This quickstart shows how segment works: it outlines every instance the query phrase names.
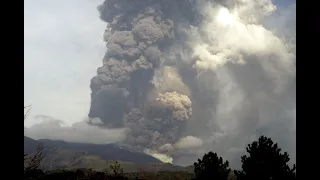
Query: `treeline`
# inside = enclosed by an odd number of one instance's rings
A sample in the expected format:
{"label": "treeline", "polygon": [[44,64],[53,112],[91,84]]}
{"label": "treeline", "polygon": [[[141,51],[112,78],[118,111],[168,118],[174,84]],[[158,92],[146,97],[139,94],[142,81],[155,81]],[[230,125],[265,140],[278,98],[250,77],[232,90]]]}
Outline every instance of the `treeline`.
{"label": "treeline", "polygon": [[55,179],[64,180],[127,180],[131,179],[140,180],[191,180],[267,180],[292,180],[296,179],[296,166],[290,167],[288,163],[290,159],[288,154],[285,152],[283,153],[276,143],[273,142],[269,137],[261,136],[258,140],[253,142],[246,147],[247,154],[241,157],[242,169],[238,170],[232,170],[229,166],[229,162],[220,157],[216,153],[210,152],[206,154],[194,164],[194,173],[180,172],[165,172],[149,173],[145,172],[137,173],[124,173],[117,160],[113,165],[110,166],[110,171],[99,172],[89,169],[67,170],[58,170],[45,172],[39,169],[43,157],[42,152],[43,146],[39,145],[35,154],[29,157],[25,154],[25,163],[24,178],[31,180],[57,180]]}
{"label": "treeline", "polygon": [[[194,164],[194,172],[193,174],[185,172],[160,172],[152,173],[148,172],[132,173],[124,173],[120,165],[117,161],[112,165],[110,165],[110,171],[99,172],[91,169],[64,170],[44,171],[39,168],[44,157],[43,153],[43,144],[38,145],[36,153],[30,156],[28,154],[24,154],[24,180],[35,180],[132,180],[212,180],[296,180],[296,168],[295,163],[292,168],[289,165],[290,158],[287,152],[282,152],[277,143],[274,143],[270,137],[260,136],[258,140],[247,145],[246,150],[247,154],[241,156],[242,169],[238,170],[232,170],[229,166],[229,162],[225,160],[216,153],[210,152],[206,154]],[[26,106],[27,110],[24,117],[26,119],[30,110],[30,106]]]}
{"label": "treeline", "polygon": [[130,179],[124,175],[123,170],[120,166],[120,165],[116,160],[115,164],[110,166],[111,172],[106,171],[102,172],[95,171],[91,169],[87,169],[67,170],[60,170],[48,171],[46,172],[40,169],[38,164],[38,167],[32,166],[32,168],[29,167],[31,166],[27,166],[24,171],[24,179],[33,180],[128,180]]}
{"label": "treeline", "polygon": [[260,136],[258,140],[253,142],[246,147],[247,154],[241,157],[242,166],[242,170],[234,170],[233,176],[231,173],[231,169],[228,161],[224,161],[222,157],[219,157],[216,153],[210,152],[204,155],[202,159],[194,163],[194,168],[195,180],[204,180],[208,179],[221,180],[231,179],[244,180],[291,180],[296,179],[296,167],[294,164],[292,168],[288,164],[290,159],[288,153],[282,153],[280,147],[279,149],[278,144],[273,142],[272,139],[264,136]]}

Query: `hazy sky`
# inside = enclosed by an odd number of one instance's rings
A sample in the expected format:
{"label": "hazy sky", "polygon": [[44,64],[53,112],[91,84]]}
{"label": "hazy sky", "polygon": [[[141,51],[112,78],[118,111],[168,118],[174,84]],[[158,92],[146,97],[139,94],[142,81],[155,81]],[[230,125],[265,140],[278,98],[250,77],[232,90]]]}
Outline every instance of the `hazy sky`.
{"label": "hazy sky", "polygon": [[61,119],[68,124],[81,120],[88,115],[90,104],[90,80],[96,72],[96,68],[101,65],[101,61],[106,49],[102,39],[103,34],[106,24],[99,19],[99,14],[96,7],[104,1],[102,0],[25,0],[24,19],[25,23],[24,28],[24,82],[24,105],[32,104],[32,110],[30,115],[26,122],[26,126],[30,126],[35,121],[32,117],[36,115],[46,115]]}
{"label": "hazy sky", "polygon": [[[24,62],[25,66],[24,81],[24,97],[25,105],[32,104],[32,110],[30,116],[25,122],[26,126],[36,123],[33,116],[40,115],[52,116],[62,120],[69,125],[86,117],[89,110],[90,102],[90,90],[89,86],[90,80],[96,72],[96,68],[101,65],[101,61],[106,49],[102,37],[106,24],[99,19],[99,15],[96,7],[104,1],[102,0],[25,0],[24,11],[24,19],[25,23],[24,28]],[[281,16],[281,20],[277,19],[279,14],[273,15],[277,18],[270,18],[269,24],[274,27],[282,28],[283,33],[284,26],[288,19],[295,19],[295,7],[293,8],[285,8],[282,12],[287,14]],[[289,4],[295,4],[295,0],[277,0],[275,4],[280,8],[285,7]]]}
{"label": "hazy sky", "polygon": [[[24,29],[24,62],[25,66],[24,79],[25,83],[24,88],[24,105],[32,105],[31,114],[25,122],[25,126],[29,127],[33,124],[37,124],[42,119],[34,117],[49,116],[62,120],[68,126],[85,119],[89,111],[90,103],[90,79],[96,74],[96,70],[101,64],[106,48],[102,37],[107,23],[100,20],[97,6],[103,2],[103,0],[25,0],[24,13],[25,22]],[[278,8],[277,12],[267,19],[265,23],[266,27],[273,30],[280,36],[287,34],[295,33],[295,0],[277,0],[273,2]],[[294,6],[287,6],[294,3]]]}
{"label": "hazy sky", "polygon": [[[45,138],[62,139],[68,141],[72,141],[100,143],[116,142],[124,138],[123,129],[114,130],[106,129],[100,129],[96,127],[90,127],[84,122],[88,114],[90,106],[90,80],[96,73],[97,67],[101,66],[102,59],[106,50],[105,42],[103,42],[103,35],[106,25],[99,17],[97,6],[103,2],[103,0],[25,0],[24,11],[24,67],[24,102],[25,105],[32,105],[31,113],[25,122],[25,126],[30,128],[25,131],[26,135],[33,138]],[[295,0],[272,0],[279,10],[264,21],[264,26],[274,32],[281,38],[289,34],[293,35],[294,39],[292,45],[295,46],[295,10],[296,12]],[[57,120],[44,123],[38,122],[46,119]],[[62,121],[69,127],[62,127],[58,120]],[[295,122],[295,107],[292,113],[292,118]],[[281,128],[277,131],[281,134]]]}

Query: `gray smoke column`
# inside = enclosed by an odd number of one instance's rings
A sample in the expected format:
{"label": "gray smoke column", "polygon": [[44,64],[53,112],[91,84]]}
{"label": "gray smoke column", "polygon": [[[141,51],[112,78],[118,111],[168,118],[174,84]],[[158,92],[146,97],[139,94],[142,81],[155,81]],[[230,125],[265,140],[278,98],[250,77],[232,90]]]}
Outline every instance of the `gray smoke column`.
{"label": "gray smoke column", "polygon": [[[125,0],[107,0],[99,7],[99,11],[103,20],[108,23],[103,39],[107,42],[107,51],[103,61],[103,66],[98,68],[97,75],[91,79],[92,100],[91,107],[89,114],[90,118],[98,117],[102,120],[103,126],[110,127],[124,127],[128,128],[128,134],[126,143],[159,152],[167,153],[173,149],[164,147],[175,143],[180,139],[188,121],[192,118],[192,102],[189,97],[190,93],[182,78],[179,74],[179,68],[173,67],[172,63],[177,63],[177,57],[180,53],[175,49],[183,45],[186,32],[182,34],[178,32],[185,26],[187,27],[198,22],[197,18],[200,14],[193,8],[195,1],[157,1],[133,0],[129,1]],[[177,8],[185,7],[184,11],[176,13]],[[181,43],[176,39],[182,39]]]}
{"label": "gray smoke column", "polygon": [[[172,157],[175,163],[188,164],[207,151],[214,150],[234,162],[233,157],[252,138],[262,133],[273,137],[277,141],[290,143],[282,143],[289,151],[294,149],[295,117],[295,90],[295,44],[280,38],[274,33],[263,26],[263,21],[275,12],[277,8],[270,0],[118,0],[106,0],[99,7],[100,17],[108,24],[103,38],[106,42],[107,51],[103,60],[103,65],[97,69],[97,75],[91,79],[91,105],[89,117],[101,119],[105,127],[127,128],[127,137],[124,143],[141,148],[146,152],[160,156]],[[295,38],[295,33],[290,35]]]}

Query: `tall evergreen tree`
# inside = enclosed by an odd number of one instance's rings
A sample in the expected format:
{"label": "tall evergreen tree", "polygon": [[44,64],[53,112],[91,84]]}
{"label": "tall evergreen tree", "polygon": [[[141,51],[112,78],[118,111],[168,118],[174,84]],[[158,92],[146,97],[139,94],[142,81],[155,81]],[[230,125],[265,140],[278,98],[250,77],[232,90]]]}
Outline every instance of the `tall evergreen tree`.
{"label": "tall evergreen tree", "polygon": [[230,171],[229,164],[228,160],[224,162],[222,157],[218,157],[217,153],[209,152],[209,153],[204,155],[201,161],[200,159],[197,160],[199,161],[194,163],[194,167],[195,179],[198,180],[205,180],[209,179],[220,180],[226,180]]}
{"label": "tall evergreen tree", "polygon": [[291,169],[288,164],[290,159],[287,152],[281,153],[281,149],[279,148],[277,143],[275,143],[269,138],[264,136],[260,136],[258,140],[253,142],[246,147],[246,150],[249,155],[245,155],[241,157],[242,165],[242,171],[236,171],[236,174],[239,180],[258,180],[256,179],[263,180],[282,180],[286,179],[287,180],[296,179],[295,165]]}

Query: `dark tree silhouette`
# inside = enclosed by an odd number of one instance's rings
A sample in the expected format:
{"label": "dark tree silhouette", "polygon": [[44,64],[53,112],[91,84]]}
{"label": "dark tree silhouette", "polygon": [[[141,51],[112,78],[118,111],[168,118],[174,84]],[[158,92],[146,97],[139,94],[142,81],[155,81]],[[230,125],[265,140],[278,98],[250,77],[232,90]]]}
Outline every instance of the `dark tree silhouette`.
{"label": "dark tree silhouette", "polygon": [[27,154],[24,155],[24,162],[25,166],[24,173],[24,179],[41,179],[45,175],[43,171],[40,168],[41,163],[44,157],[43,154],[43,146],[40,142],[40,144],[38,144],[36,152],[34,155],[30,156]]}
{"label": "dark tree silhouette", "polygon": [[44,148],[43,144],[39,143],[37,147],[36,153],[32,156],[25,158],[26,161],[27,159],[27,165],[26,169],[27,171],[32,170],[40,169],[39,168],[41,163],[44,157],[43,152],[43,148]]}
{"label": "dark tree silhouette", "polygon": [[197,160],[199,161],[194,163],[194,167],[195,179],[198,180],[205,180],[209,179],[220,180],[226,180],[230,171],[229,164],[228,160],[224,162],[222,157],[218,157],[217,153],[209,152],[209,153],[204,155],[201,161],[200,159]]}
{"label": "dark tree silhouette", "polygon": [[[31,177],[36,176],[40,178],[43,174],[42,170],[39,169],[41,163],[44,157],[43,152],[43,148],[44,148],[43,144],[39,143],[37,147],[36,153],[34,155],[30,156],[29,155],[24,153],[24,163],[25,167],[24,172],[25,179],[29,179]],[[24,109],[28,108],[27,109],[27,111],[24,116],[24,120],[26,119],[30,112],[31,105],[27,106],[25,106]]]}
{"label": "dark tree silhouette", "polygon": [[[24,106],[24,110],[25,109],[27,108],[27,112],[25,112],[24,116],[24,120],[26,120],[27,116],[28,116],[30,111],[30,106],[32,105],[27,105],[29,106]],[[24,154],[24,159],[26,162],[27,158],[27,154]]]}
{"label": "dark tree silhouette", "polygon": [[118,161],[115,161],[113,165],[110,165],[110,168],[112,172],[112,174],[110,174],[110,177],[112,177],[112,179],[123,180],[129,179],[128,178],[124,176],[124,172],[122,167],[121,166]]}
{"label": "dark tree silhouette", "polygon": [[31,105],[27,105],[29,106],[23,106],[25,107],[23,108],[27,110],[25,114],[24,115],[24,121],[28,116],[29,114],[31,109]]}
{"label": "dark tree silhouette", "polygon": [[279,148],[277,143],[274,143],[271,139],[264,136],[260,136],[258,140],[259,141],[255,141],[247,146],[246,150],[249,156],[245,155],[241,157],[242,165],[242,171],[236,171],[235,173],[239,180],[258,180],[256,179],[263,180],[282,180],[286,179],[287,180],[296,179],[295,170],[295,165],[291,169],[288,164],[290,159],[288,154],[286,152],[282,153],[280,148]]}

